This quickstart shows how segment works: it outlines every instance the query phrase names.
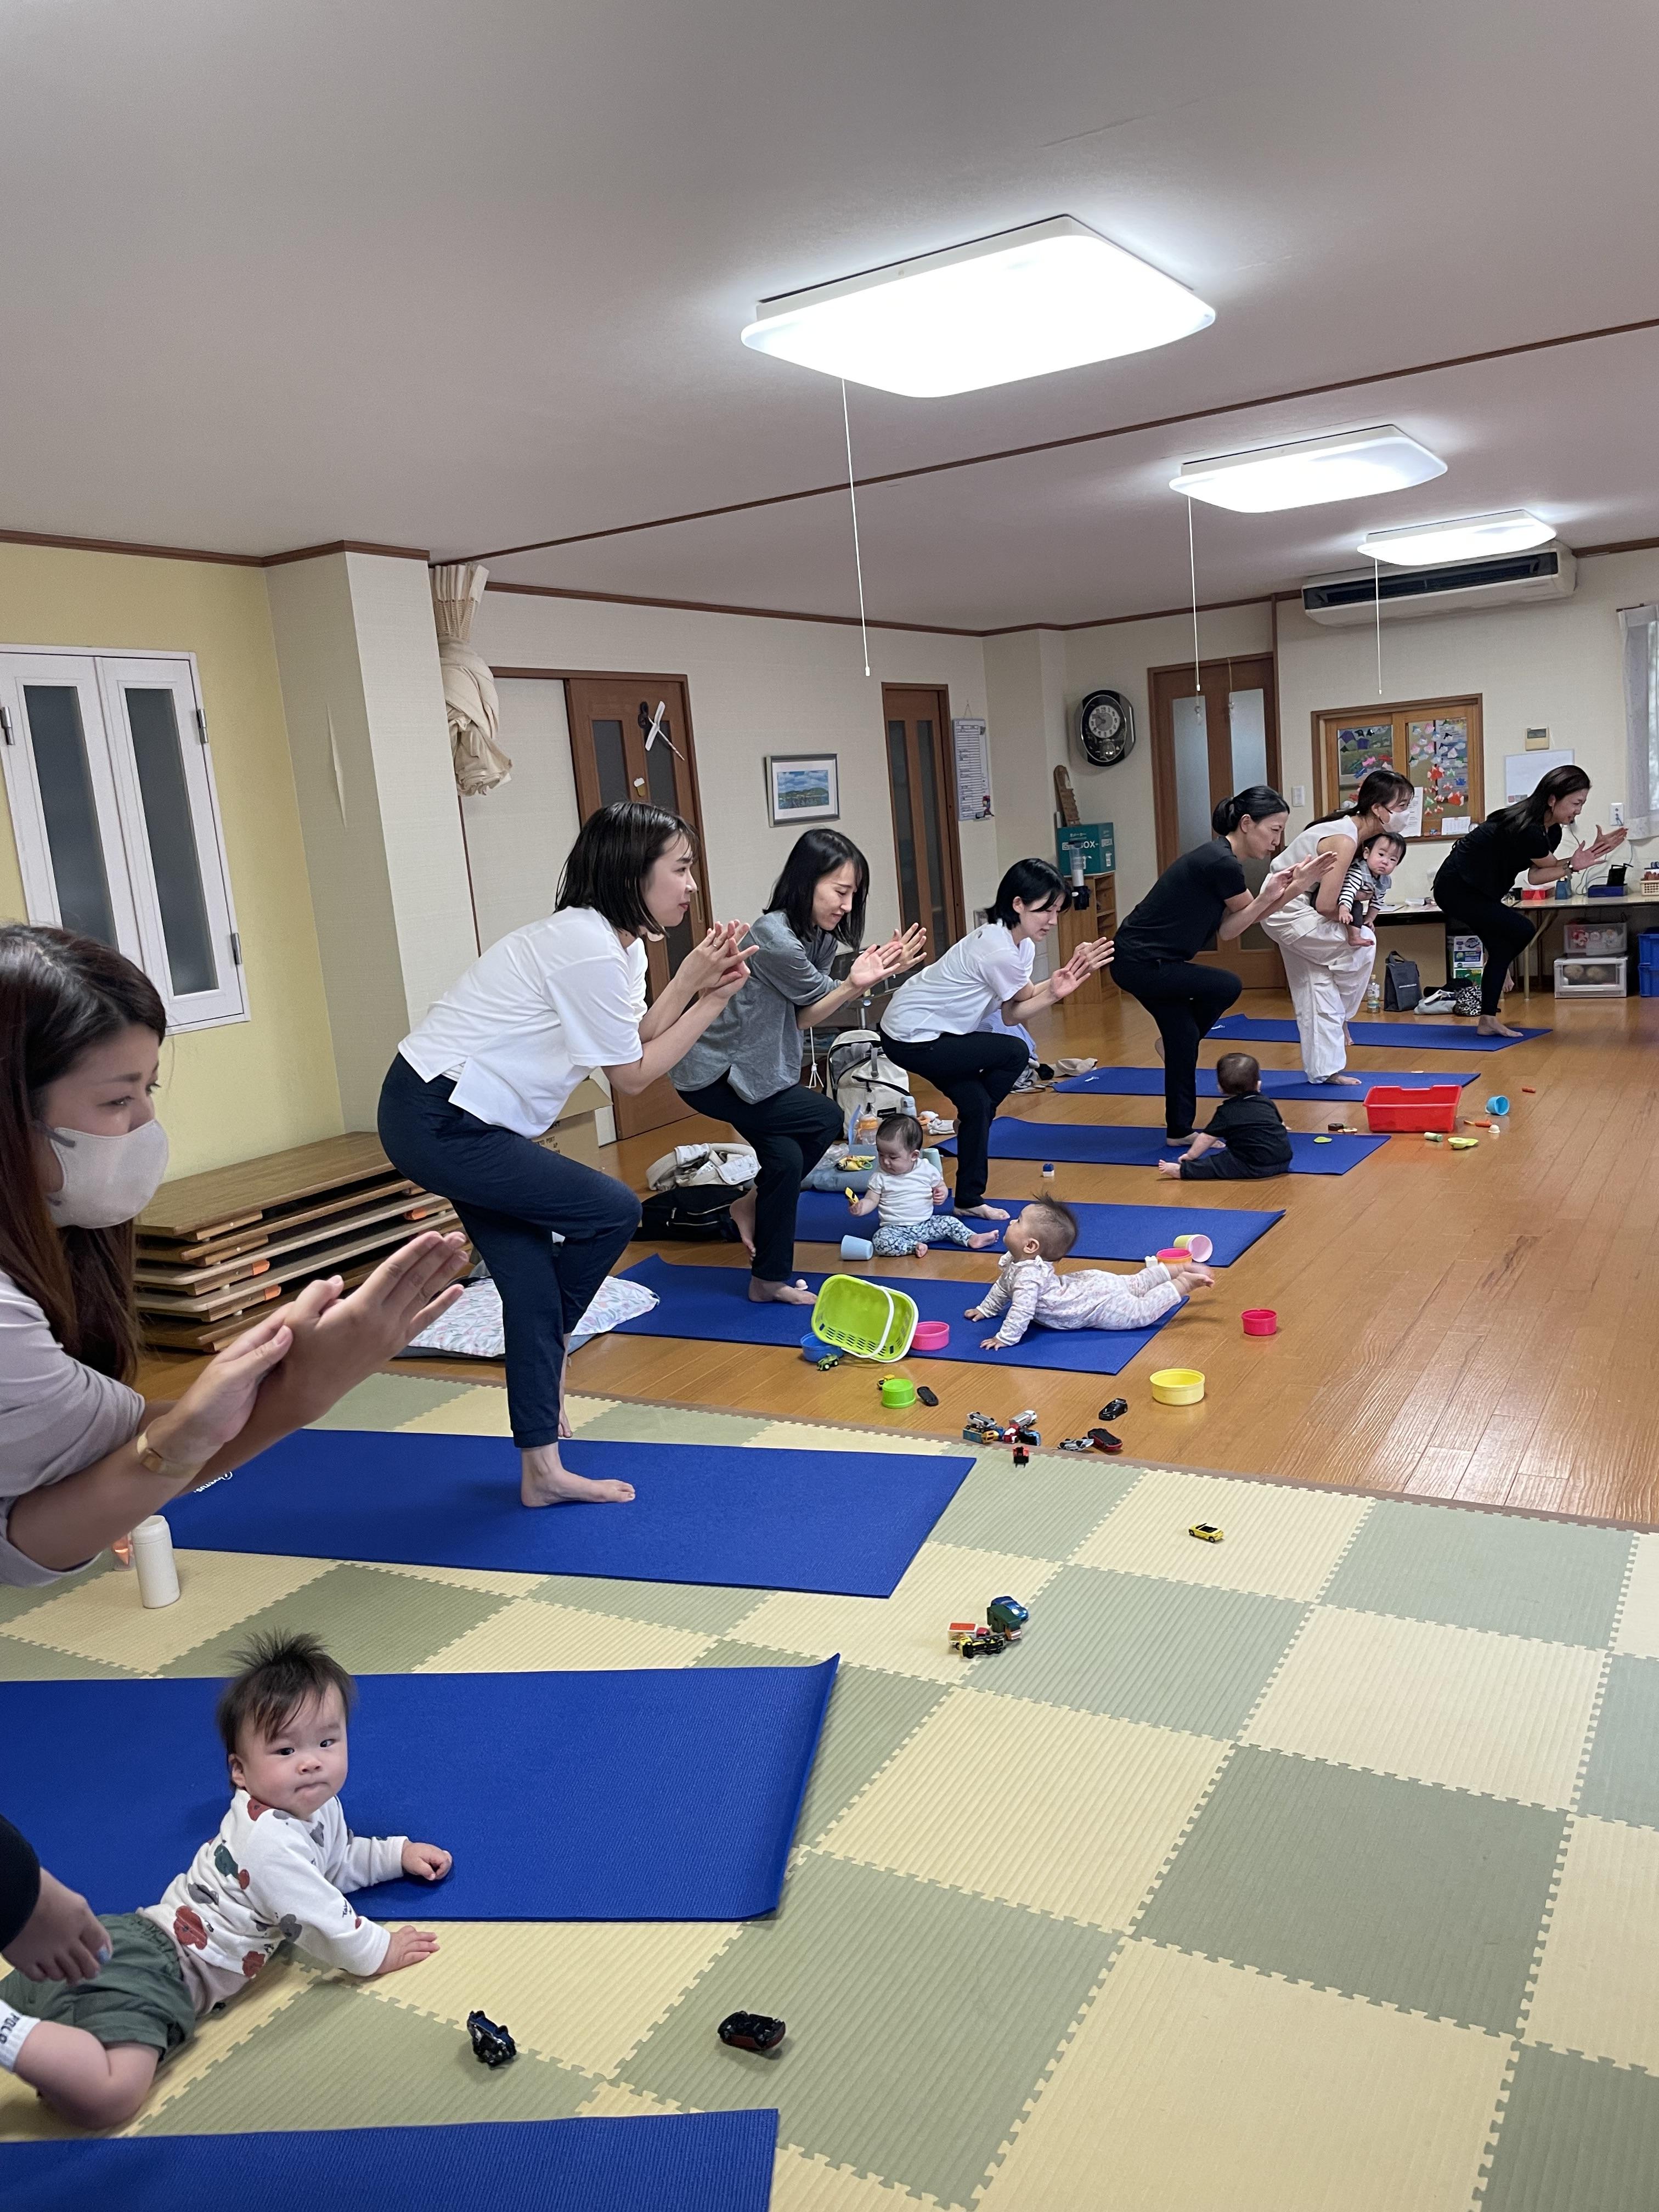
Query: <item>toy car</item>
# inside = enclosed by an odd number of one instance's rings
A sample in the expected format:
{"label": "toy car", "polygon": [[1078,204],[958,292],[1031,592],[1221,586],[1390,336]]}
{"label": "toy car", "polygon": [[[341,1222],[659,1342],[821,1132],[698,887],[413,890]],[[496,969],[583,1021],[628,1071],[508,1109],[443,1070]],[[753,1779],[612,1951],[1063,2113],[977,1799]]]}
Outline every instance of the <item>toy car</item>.
{"label": "toy car", "polygon": [[483,2064],[494,2069],[510,2062],[516,2057],[516,2045],[506,2027],[491,2022],[482,2011],[475,2009],[467,2015],[465,2024],[471,2039],[473,2055]]}
{"label": "toy car", "polygon": [[1023,1444],[1015,1444],[1012,1454],[1012,1463],[1015,1468],[1021,1468],[1030,1466],[1030,1452]]}
{"label": "toy car", "polygon": [[1036,1408],[1027,1408],[1016,1414],[1010,1425],[1018,1430],[1035,1426],[1037,1419]]}
{"label": "toy car", "polygon": [[1215,1543],[1223,1540],[1223,1530],[1213,1524],[1199,1523],[1191,1525],[1188,1534],[1193,1537],[1207,1542]]}
{"label": "toy car", "polygon": [[1120,1453],[1122,1449],[1121,1440],[1107,1429],[1102,1427],[1092,1429],[1090,1433],[1090,1443],[1091,1448],[1108,1454]]}
{"label": "toy car", "polygon": [[984,1625],[970,1628],[960,1626],[953,1627],[951,1640],[952,1647],[963,1656],[999,1654],[1006,1649],[1008,1640],[1006,1637]]}
{"label": "toy car", "polygon": [[937,1394],[926,1385],[917,1385],[916,1395],[920,1402],[929,1408],[936,1408],[939,1403]]}
{"label": "toy car", "polygon": [[720,2023],[717,2031],[720,2040],[731,2047],[766,2054],[775,2052],[786,2034],[786,2023],[782,2019],[746,2012],[734,2012]]}
{"label": "toy car", "polygon": [[1064,1438],[1059,1448],[1063,1451],[1080,1453],[1089,1452],[1095,1449],[1093,1439],[1090,1437]]}
{"label": "toy car", "polygon": [[1030,1617],[1029,1608],[1021,1601],[1009,1595],[992,1599],[987,1609],[987,1621],[991,1630],[1000,1634],[1009,1642],[1018,1641]]}
{"label": "toy car", "polygon": [[816,1364],[818,1371],[828,1371],[836,1368],[842,1363],[842,1355],[839,1352],[833,1352],[819,1358]]}
{"label": "toy car", "polygon": [[1100,1408],[1099,1419],[1104,1423],[1122,1417],[1129,1409],[1127,1401],[1119,1396]]}

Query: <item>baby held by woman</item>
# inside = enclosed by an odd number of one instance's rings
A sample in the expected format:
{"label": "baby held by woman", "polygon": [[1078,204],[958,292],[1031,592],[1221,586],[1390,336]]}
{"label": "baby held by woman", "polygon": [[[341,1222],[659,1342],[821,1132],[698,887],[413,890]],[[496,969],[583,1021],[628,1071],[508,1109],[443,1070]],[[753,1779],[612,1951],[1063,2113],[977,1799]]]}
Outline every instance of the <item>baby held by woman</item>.
{"label": "baby held by woman", "polygon": [[981,1303],[966,1310],[967,1319],[983,1322],[1004,1316],[996,1334],[982,1340],[981,1349],[1001,1350],[1018,1345],[1032,1322],[1059,1329],[1147,1328],[1180,1303],[1191,1290],[1214,1285],[1212,1271],[1194,1262],[1172,1267],[1154,1261],[1134,1275],[1124,1276],[1096,1268],[1060,1274],[1054,1264],[1071,1252],[1079,1231],[1072,1210],[1055,1200],[1031,1200],[1007,1225],[1002,1240],[1008,1252],[996,1282]]}

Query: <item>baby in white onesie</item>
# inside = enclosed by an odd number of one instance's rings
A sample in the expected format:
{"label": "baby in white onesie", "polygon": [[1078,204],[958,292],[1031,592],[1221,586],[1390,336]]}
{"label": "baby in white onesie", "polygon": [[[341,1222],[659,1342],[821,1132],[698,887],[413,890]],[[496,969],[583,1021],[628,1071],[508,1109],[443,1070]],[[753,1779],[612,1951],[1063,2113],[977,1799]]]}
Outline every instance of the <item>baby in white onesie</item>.
{"label": "baby in white onesie", "polygon": [[934,1209],[948,1202],[951,1194],[923,1153],[924,1134],[919,1121],[906,1113],[894,1113],[881,1120],[875,1139],[878,1164],[861,1200],[849,1195],[854,1216],[877,1211],[879,1223],[872,1243],[878,1256],[921,1256],[932,1243],[948,1243],[975,1249],[988,1248],[999,1241],[995,1230],[975,1233],[960,1216],[936,1212]]}
{"label": "baby in white onesie", "polygon": [[110,1946],[101,1971],[91,1981],[32,1983],[15,1972],[0,1984],[0,2066],[34,2087],[56,2112],[82,2127],[118,2127],[138,2112],[161,2062],[190,2039],[198,2020],[246,1989],[283,1942],[295,1942],[324,1964],[370,1978],[417,1963],[437,1948],[436,1938],[410,1925],[392,1931],[356,1912],[348,1893],[404,1875],[437,1882],[450,1870],[449,1851],[402,1838],[357,1838],[346,1826],[337,1794],[347,1776],[346,1713],[356,1693],[350,1677],[310,1635],[258,1638],[220,1699],[216,1714],[235,1795],[219,1829],[154,1905],[103,1919]]}
{"label": "baby in white onesie", "polygon": [[979,1304],[965,1310],[967,1319],[982,1321],[1006,1315],[996,1334],[982,1341],[981,1349],[1001,1350],[1018,1345],[1032,1322],[1059,1329],[1148,1328],[1196,1287],[1213,1285],[1211,1270],[1194,1262],[1172,1268],[1155,1261],[1131,1277],[1091,1268],[1061,1275],[1054,1263],[1071,1251],[1079,1230],[1070,1208],[1054,1200],[1031,1200],[1007,1226],[1003,1240],[1008,1253],[996,1282]]}

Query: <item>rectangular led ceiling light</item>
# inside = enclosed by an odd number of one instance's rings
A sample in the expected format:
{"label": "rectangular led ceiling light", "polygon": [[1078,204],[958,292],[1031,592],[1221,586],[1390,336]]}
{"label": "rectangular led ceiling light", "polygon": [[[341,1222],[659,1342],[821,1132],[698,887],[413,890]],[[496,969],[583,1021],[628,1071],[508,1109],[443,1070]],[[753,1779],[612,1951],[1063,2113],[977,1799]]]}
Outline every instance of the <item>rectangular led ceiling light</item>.
{"label": "rectangular led ceiling light", "polygon": [[912,397],[936,397],[984,388],[1154,348],[1188,336],[1214,321],[1214,311],[1187,288],[1068,216],[1062,216],[759,303],[757,318],[741,334],[744,344],[839,378]]}
{"label": "rectangular led ceiling light", "polygon": [[1368,496],[1420,483],[1444,473],[1446,464],[1394,425],[1382,426],[1187,463],[1170,482],[1171,488],[1187,495],[1239,512],[1265,513]]}
{"label": "rectangular led ceiling light", "polygon": [[1371,532],[1358,540],[1358,550],[1368,558],[1401,566],[1430,566],[1529,550],[1549,542],[1556,535],[1553,526],[1524,510],[1509,510],[1484,515]]}

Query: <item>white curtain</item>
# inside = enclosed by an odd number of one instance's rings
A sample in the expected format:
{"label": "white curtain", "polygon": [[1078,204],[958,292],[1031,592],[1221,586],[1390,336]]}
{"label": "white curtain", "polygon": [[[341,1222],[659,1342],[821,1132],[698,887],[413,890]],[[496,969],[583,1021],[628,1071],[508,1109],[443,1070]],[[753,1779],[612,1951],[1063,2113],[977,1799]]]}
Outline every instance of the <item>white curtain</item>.
{"label": "white curtain", "polygon": [[1641,840],[1659,833],[1659,607],[1652,604],[1620,610],[1627,744],[1627,785],[1626,820],[1632,839]]}
{"label": "white curtain", "polygon": [[489,664],[468,643],[475,610],[487,584],[488,570],[475,563],[437,566],[431,571],[431,584],[456,782],[463,795],[480,795],[507,781],[513,763],[496,742],[499,722],[498,694]]}

